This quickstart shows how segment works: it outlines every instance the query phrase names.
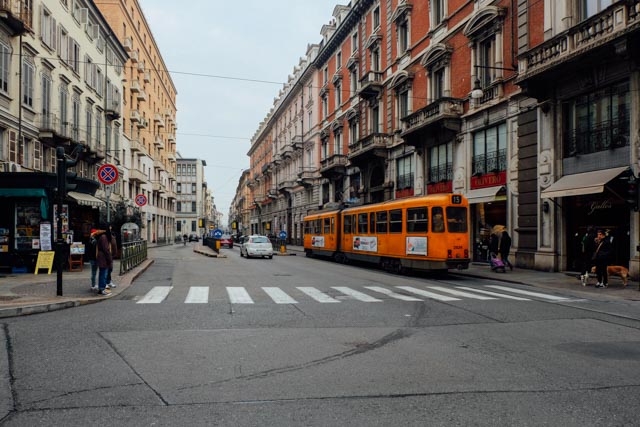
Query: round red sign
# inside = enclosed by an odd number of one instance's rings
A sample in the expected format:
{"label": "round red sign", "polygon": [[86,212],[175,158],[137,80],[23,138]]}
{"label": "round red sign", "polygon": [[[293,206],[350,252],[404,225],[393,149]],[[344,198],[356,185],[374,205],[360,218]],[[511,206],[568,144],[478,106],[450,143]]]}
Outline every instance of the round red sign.
{"label": "round red sign", "polygon": [[99,167],[97,174],[98,176],[98,180],[102,183],[106,185],[111,185],[115,183],[118,179],[119,174],[117,169],[115,165],[109,164],[105,164]]}
{"label": "round red sign", "polygon": [[135,202],[137,205],[142,207],[142,206],[146,205],[147,201],[147,197],[143,194],[138,194],[135,198]]}

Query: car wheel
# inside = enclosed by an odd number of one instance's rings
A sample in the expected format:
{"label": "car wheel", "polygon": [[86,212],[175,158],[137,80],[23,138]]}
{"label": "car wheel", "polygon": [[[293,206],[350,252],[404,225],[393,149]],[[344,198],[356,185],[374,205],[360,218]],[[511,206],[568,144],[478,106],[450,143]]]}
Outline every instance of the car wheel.
{"label": "car wheel", "polygon": [[272,259],[273,258],[272,254],[271,256],[268,256],[268,259]]}

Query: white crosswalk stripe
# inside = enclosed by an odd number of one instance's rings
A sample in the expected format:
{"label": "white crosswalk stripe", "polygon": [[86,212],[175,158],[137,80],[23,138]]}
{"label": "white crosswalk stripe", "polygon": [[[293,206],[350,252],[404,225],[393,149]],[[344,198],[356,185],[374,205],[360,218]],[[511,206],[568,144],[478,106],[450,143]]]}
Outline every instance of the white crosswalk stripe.
{"label": "white crosswalk stripe", "polygon": [[254,302],[244,287],[227,287],[227,292],[231,303],[236,304],[253,304]]}
{"label": "white crosswalk stripe", "polygon": [[146,295],[137,302],[139,304],[154,304],[161,303],[166,298],[173,288],[172,286],[156,286],[150,290]]}
{"label": "white crosswalk stripe", "polygon": [[297,301],[291,297],[279,288],[275,287],[263,287],[264,292],[271,297],[274,302],[278,304],[297,304]]}
{"label": "white crosswalk stripe", "polygon": [[428,286],[428,288],[442,292],[451,294],[457,296],[474,299],[483,300],[492,300],[496,298],[479,295],[453,289],[437,286]]}
{"label": "white crosswalk stripe", "polygon": [[520,301],[530,301],[530,299],[508,295],[500,293],[483,290],[474,288],[466,287],[457,287],[455,288],[459,289],[475,292],[484,294],[494,296],[498,298],[510,299]]}
{"label": "white crosswalk stripe", "polygon": [[304,293],[315,300],[322,303],[339,303],[340,301],[329,296],[320,291],[315,288],[311,287],[297,287],[297,289]]}
{"label": "white crosswalk stripe", "polygon": [[449,301],[458,301],[459,299],[457,298],[441,295],[435,293],[420,289],[412,287],[406,286],[396,286],[396,288],[400,289],[419,295],[424,296],[428,298],[446,302]]}
{"label": "white crosswalk stripe", "polygon": [[[424,286],[428,289],[406,286],[394,286],[395,289],[421,297],[419,298],[394,291],[385,287],[375,286],[363,286],[364,289],[396,299],[404,301],[424,301],[425,298],[444,302],[457,301],[464,299],[487,300],[496,300],[503,299],[519,301],[529,301],[533,298],[551,301],[573,301],[569,298],[497,285],[485,285],[483,289],[461,286],[452,287],[436,286]],[[174,286],[155,286],[137,301],[137,304],[158,304],[164,302],[173,290]],[[183,303],[188,304],[205,304],[209,303],[210,286],[191,286]],[[344,297],[334,297],[314,287],[296,287],[297,290],[319,303],[338,303],[345,299]],[[330,288],[351,299],[362,302],[383,302],[383,300],[355,289],[343,286],[334,286]],[[299,301],[278,287],[261,287],[262,291],[276,304],[299,304]],[[254,304],[254,300],[245,287],[225,287],[231,304]],[[487,290],[487,287],[500,291]]]}
{"label": "white crosswalk stripe", "polygon": [[528,291],[512,288],[496,285],[486,285],[488,287],[508,292],[524,295],[540,298],[556,301],[568,301],[569,299],[567,298],[544,294],[541,293]]}
{"label": "white crosswalk stripe", "polygon": [[409,296],[396,293],[388,289],[380,287],[372,286],[366,286],[365,288],[384,294],[392,298],[407,301],[422,301],[421,299]]}
{"label": "white crosswalk stripe", "polygon": [[194,304],[198,303],[200,304],[208,302],[209,292],[209,287],[197,287],[193,286],[195,287],[190,287],[188,294],[185,300],[185,304]]}
{"label": "white crosswalk stripe", "polygon": [[337,290],[342,293],[351,297],[357,300],[365,302],[382,302],[382,300],[373,297],[358,291],[352,289],[347,287],[335,287],[331,287]]}

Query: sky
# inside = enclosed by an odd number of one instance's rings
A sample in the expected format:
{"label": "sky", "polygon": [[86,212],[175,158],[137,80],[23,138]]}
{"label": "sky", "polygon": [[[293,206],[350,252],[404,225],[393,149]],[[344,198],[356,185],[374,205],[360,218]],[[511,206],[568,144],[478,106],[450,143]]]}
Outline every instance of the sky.
{"label": "sky", "polygon": [[[349,0],[245,0],[241,2],[222,0],[190,0],[177,3],[173,0],[139,0],[140,4],[177,91],[177,149],[183,158],[199,158],[206,161],[205,175],[208,186],[212,191],[216,208],[225,215],[222,225],[226,226],[228,214],[242,171],[249,168],[250,140],[269,111],[278,92],[306,52],[308,44],[321,42],[321,26],[330,22],[336,4],[347,4]],[[253,82],[249,80],[258,80],[273,83]]]}

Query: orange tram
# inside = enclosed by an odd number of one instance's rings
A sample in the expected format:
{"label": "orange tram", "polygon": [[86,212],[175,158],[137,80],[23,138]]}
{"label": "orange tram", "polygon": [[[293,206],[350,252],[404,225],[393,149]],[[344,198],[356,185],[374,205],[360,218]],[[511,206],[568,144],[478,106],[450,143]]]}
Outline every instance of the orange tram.
{"label": "orange tram", "polygon": [[437,194],[332,210],[321,210],[311,213],[304,218],[304,249],[307,256],[330,257],[339,262],[359,261],[378,264],[385,270],[401,273],[406,270],[439,271],[454,269],[466,269],[470,265],[469,238],[468,202],[464,196],[457,194]]}

